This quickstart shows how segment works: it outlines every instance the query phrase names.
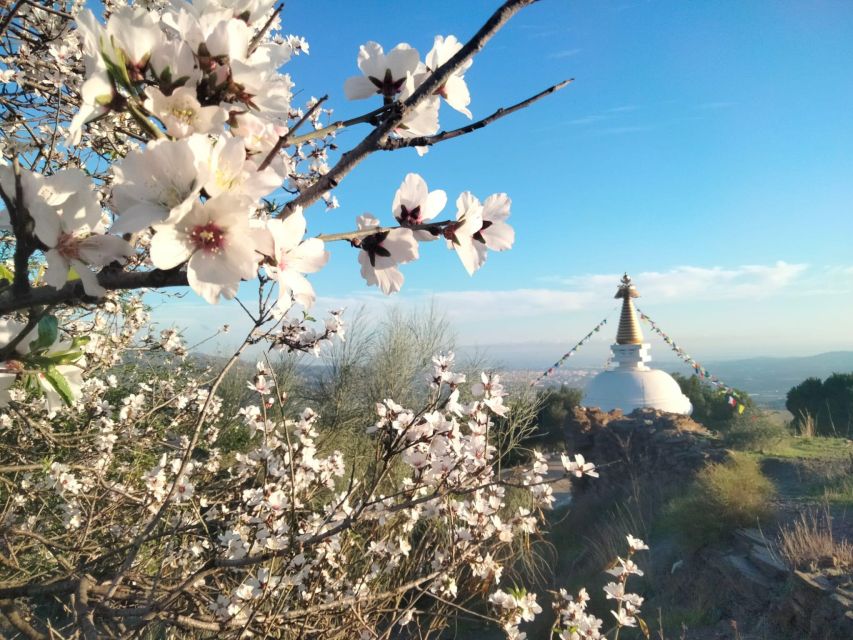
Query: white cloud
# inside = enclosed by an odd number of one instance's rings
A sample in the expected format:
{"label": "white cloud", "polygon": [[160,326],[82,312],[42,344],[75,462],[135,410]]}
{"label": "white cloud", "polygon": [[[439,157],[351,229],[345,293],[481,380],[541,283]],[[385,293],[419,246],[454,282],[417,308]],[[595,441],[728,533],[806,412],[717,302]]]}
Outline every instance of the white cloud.
{"label": "white cloud", "polygon": [[[776,294],[786,289],[803,276],[809,267],[805,264],[793,264],[781,261],[771,265],[745,265],[731,268],[715,267],[680,266],[663,272],[651,271],[631,274],[643,297],[654,299],[693,299],[700,298],[706,300],[760,298]],[[602,291],[608,287],[613,288],[620,278],[619,274],[594,274],[557,279],[560,283],[580,291]]]}

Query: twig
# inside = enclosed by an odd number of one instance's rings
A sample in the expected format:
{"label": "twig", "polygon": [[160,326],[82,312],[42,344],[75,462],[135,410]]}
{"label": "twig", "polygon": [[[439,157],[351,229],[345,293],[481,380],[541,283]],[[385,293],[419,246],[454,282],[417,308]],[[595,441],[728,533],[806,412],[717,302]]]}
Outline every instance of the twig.
{"label": "twig", "polygon": [[78,621],[84,640],[97,640],[98,633],[94,623],[93,611],[89,604],[89,590],[92,585],[92,580],[87,576],[83,576],[80,580],[77,591],[77,596],[75,605]]}
{"label": "twig", "polygon": [[0,362],[7,360],[15,351],[17,347],[23,340],[38,324],[47,311],[46,309],[31,309],[26,325],[10,342],[0,349]]}
{"label": "twig", "polygon": [[307,207],[321,198],[323,194],[336,187],[346,175],[371,153],[380,149],[386,138],[402,121],[404,117],[446,83],[447,79],[460,68],[469,58],[482,49],[489,40],[521,9],[535,2],[537,0],[507,0],[485,23],[469,41],[449,60],[430,75],[405,103],[395,103],[389,106],[389,115],[379,125],[351,150],[343,154],[336,165],[284,206],[282,213],[284,218],[297,207]]}
{"label": "twig", "polygon": [[352,240],[390,231],[403,228],[407,228],[413,230],[427,230],[440,229],[456,221],[451,220],[445,220],[414,225],[404,226],[373,227],[346,232],[330,234],[320,234],[315,237],[325,242],[345,240]]}
{"label": "twig", "polygon": [[324,95],[302,116],[288,132],[280,137],[272,149],[259,166],[257,171],[262,171],[266,169],[276,155],[291,139],[291,135],[301,127],[314,114],[324,101],[328,100],[328,95]]}
{"label": "twig", "polygon": [[248,55],[251,55],[255,51],[270,28],[276,17],[280,14],[284,7],[284,3],[280,3],[275,9],[259,31],[251,40],[248,50]]}
{"label": "twig", "polygon": [[0,600],[0,610],[12,626],[20,632],[25,637],[29,640],[47,640],[47,636],[39,632],[26,621],[20,613],[13,600],[9,599]]}
{"label": "twig", "polygon": [[[13,311],[43,305],[52,305],[83,301],[97,302],[98,299],[87,295],[81,281],[75,280],[58,289],[50,287],[40,287],[30,290],[24,295],[16,295],[8,289],[0,292],[0,316]],[[147,271],[124,272],[120,271],[102,271],[98,277],[99,284],[107,290],[129,290],[145,288],[159,288],[179,286],[187,286],[187,273],[176,268],[168,270],[155,269]]]}
{"label": "twig", "polygon": [[387,139],[382,146],[382,150],[390,151],[408,147],[429,146],[473,132],[530,105],[544,97],[562,89],[574,80],[570,79],[554,85],[510,107],[500,108],[489,116],[465,126],[449,131],[442,131],[433,135],[405,139],[401,138]]}

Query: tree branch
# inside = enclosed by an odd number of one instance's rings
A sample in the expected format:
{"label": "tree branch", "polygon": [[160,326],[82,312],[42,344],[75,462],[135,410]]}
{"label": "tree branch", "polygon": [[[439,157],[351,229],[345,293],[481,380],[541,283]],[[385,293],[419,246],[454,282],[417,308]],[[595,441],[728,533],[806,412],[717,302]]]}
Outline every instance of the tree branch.
{"label": "tree branch", "polygon": [[451,75],[461,68],[466,61],[485,46],[485,45],[518,11],[538,0],[507,0],[484,24],[477,32],[458,52],[431,74],[417,90],[403,103],[396,103],[390,107],[388,116],[354,148],[344,154],[333,168],[283,207],[282,217],[286,217],[298,206],[306,208],[321,198],[323,194],[336,187],[349,172],[371,153],[380,149],[387,135],[413,110],[423,101],[440,89]]}
{"label": "tree branch", "polygon": [[20,632],[23,636],[29,640],[47,640],[47,636],[39,632],[26,621],[16,606],[12,599],[4,599],[0,601],[0,610],[12,626]]}
{"label": "tree branch", "polygon": [[262,171],[266,169],[280,150],[292,139],[292,135],[311,117],[328,98],[328,93],[316,101],[314,105],[299,119],[289,131],[280,137],[274,146],[259,166],[257,171]]}
{"label": "tree branch", "polygon": [[[67,304],[73,302],[98,302],[99,299],[86,295],[82,282],[75,280],[58,289],[47,287],[30,288],[25,295],[16,295],[9,287],[0,293],[0,316],[18,310],[43,305]],[[128,290],[146,288],[157,288],[181,286],[187,286],[187,273],[176,268],[168,270],[155,269],[148,271],[125,272],[121,271],[102,271],[98,277],[99,284],[108,290]]]}
{"label": "tree branch", "polygon": [[405,139],[399,138],[385,140],[380,149],[390,151],[408,147],[429,146],[473,132],[530,105],[544,97],[562,89],[574,80],[568,79],[552,86],[510,107],[500,108],[489,116],[465,126],[449,131],[442,131],[433,135]]}

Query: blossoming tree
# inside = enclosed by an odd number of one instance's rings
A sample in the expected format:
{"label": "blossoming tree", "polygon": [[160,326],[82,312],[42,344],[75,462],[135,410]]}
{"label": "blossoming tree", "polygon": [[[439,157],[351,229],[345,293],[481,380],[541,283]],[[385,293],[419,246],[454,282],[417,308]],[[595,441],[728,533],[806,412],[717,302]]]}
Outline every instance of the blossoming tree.
{"label": "blossoming tree", "polygon": [[[306,314],[317,298],[309,278],[329,261],[326,242],[350,243],[364,278],[390,295],[405,282],[400,266],[418,259],[420,243],[442,238],[471,275],[485,263],[488,250],[507,251],[514,242],[508,194],[458,194],[455,214],[443,215],[448,197],[411,172],[388,198],[393,212],[386,224],[367,212],[341,233],[309,236],[307,208],[319,201],[336,208],[334,188],[369,154],[413,147],[423,154],[433,145],[472,132],[565,86],[565,81],[459,129],[440,132],[439,113],[444,103],[473,120],[465,77],[475,55],[512,16],[534,0],[507,0],[466,42],[439,34],[425,57],[405,43],[388,50],[370,41],[356,53],[359,73],[344,84],[348,99],[370,101],[363,116],[335,122],[325,96],[297,106],[286,62],[309,51],[305,39],[281,31],[281,9],[270,0],[106,1],[103,21],[77,1],[7,3],[2,20],[2,131],[0,265],[0,607],[5,625],[23,637],[140,637],[144,634],[301,637],[434,636],[479,593],[491,594],[480,616],[499,622],[511,637],[523,637],[517,626],[541,610],[535,595],[501,582],[518,540],[537,533],[541,511],[553,503],[545,461],[537,455],[531,468],[499,473],[491,429],[508,411],[499,377],[487,373],[469,389],[449,354],[437,356],[425,405],[404,408],[388,398],[377,405],[375,421],[364,425],[374,448],[369,460],[351,461],[321,439],[321,416],[287,401],[268,362],[261,362],[249,383],[254,400],[239,407],[238,419],[247,441],[242,447],[223,446],[221,382],[249,346],[262,343],[288,351],[316,352],[344,334],[340,313],[334,313],[318,328]],[[195,371],[183,359],[188,352],[175,330],[152,335],[141,294],[152,289],[188,287],[211,304],[234,297],[247,280],[259,289],[250,332],[219,371]],[[585,597],[557,596],[555,632],[563,638],[600,638],[602,622],[585,612]],[[628,558],[607,593],[618,601],[614,629],[638,624],[639,597],[624,593],[624,579],[640,570]],[[114,373],[142,350],[155,353],[172,368],[169,374],[131,382]],[[334,134],[346,128],[364,128],[361,142],[338,154]],[[563,456],[566,473],[596,475],[594,464]],[[509,508],[507,491],[522,491],[527,507]],[[632,554],[643,544],[630,538]]]}

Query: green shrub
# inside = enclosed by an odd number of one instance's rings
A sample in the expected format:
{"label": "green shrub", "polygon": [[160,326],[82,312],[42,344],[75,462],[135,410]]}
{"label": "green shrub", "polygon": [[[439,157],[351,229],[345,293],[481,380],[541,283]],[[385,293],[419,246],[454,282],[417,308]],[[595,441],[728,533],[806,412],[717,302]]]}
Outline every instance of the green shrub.
{"label": "green shrub", "polygon": [[582,390],[571,387],[562,386],[556,389],[550,389],[540,393],[540,403],[536,419],[536,437],[540,446],[551,447],[559,447],[565,444],[564,426],[567,418],[573,409],[580,405],[583,394]]}
{"label": "green shrub", "polygon": [[818,378],[809,378],[788,391],[785,407],[794,415],[796,425],[800,430],[807,426],[813,435],[850,437],[853,433],[853,373],[835,373],[822,381]]}
{"label": "green shrub", "polygon": [[689,549],[696,549],[724,538],[736,528],[752,526],[767,520],[772,514],[771,501],[775,494],[775,488],[771,481],[762,474],[757,459],[737,452],[727,462],[710,465],[701,471],[685,494],[674,499],[669,505],[665,516],[667,524],[677,532]]}
{"label": "green shrub", "polygon": [[727,447],[743,451],[765,451],[777,445],[790,435],[788,429],[782,424],[762,414],[753,413],[733,420],[723,434],[723,440]]}
{"label": "green shrub", "polygon": [[[729,404],[727,394],[695,375],[685,376],[678,373],[672,373],[673,377],[679,385],[682,391],[689,399],[693,407],[691,418],[709,429],[718,430],[725,430],[738,416],[737,410]],[[746,392],[739,390],[735,390],[741,402],[745,405],[746,411],[745,415],[749,415],[754,407],[752,400]]]}

